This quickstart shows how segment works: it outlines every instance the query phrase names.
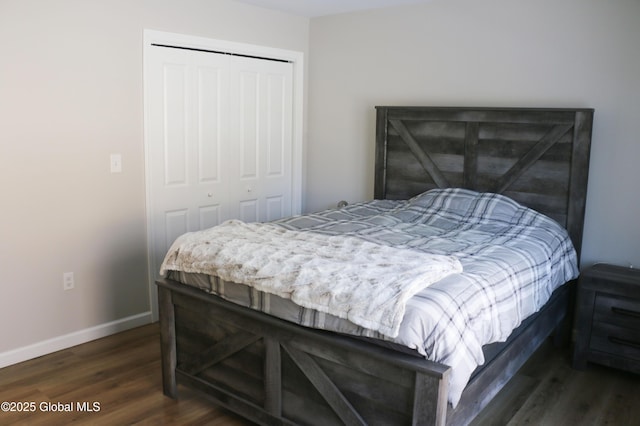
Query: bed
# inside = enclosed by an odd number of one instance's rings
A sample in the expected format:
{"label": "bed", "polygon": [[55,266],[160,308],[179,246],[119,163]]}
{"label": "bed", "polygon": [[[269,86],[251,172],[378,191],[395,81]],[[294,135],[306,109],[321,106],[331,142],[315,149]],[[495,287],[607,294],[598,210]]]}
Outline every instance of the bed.
{"label": "bed", "polygon": [[[564,277],[527,317],[518,319],[514,330],[509,329],[498,341],[482,346],[479,365],[468,373],[462,388],[458,377],[463,369],[427,359],[423,353],[376,332],[355,333],[338,325],[318,330],[318,322],[332,325],[333,317],[319,314],[313,309],[302,309],[298,323],[264,313],[281,301],[263,297],[261,291],[236,289],[235,283],[211,278],[206,274],[175,273],[158,281],[164,394],[177,399],[177,383],[202,392],[215,402],[259,424],[466,424],[474,418],[548,336],[567,336],[571,284],[575,271],[555,275]],[[360,213],[367,217],[400,217],[415,209],[415,204],[445,195],[474,200],[480,195],[514,209],[538,211],[565,228],[578,259],[582,236],[593,109],[461,108],[421,107],[377,107],[374,201],[316,215],[282,220],[278,227],[289,230],[306,221],[321,223],[315,229],[341,227],[326,219],[344,220]],[[236,292],[246,292],[245,301],[233,299]],[[435,291],[442,282],[439,278],[433,286]]]}

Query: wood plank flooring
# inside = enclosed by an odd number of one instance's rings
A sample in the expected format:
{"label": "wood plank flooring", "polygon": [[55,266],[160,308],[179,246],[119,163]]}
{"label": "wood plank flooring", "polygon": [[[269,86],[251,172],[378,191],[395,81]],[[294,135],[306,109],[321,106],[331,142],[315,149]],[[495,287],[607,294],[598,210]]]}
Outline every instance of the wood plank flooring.
{"label": "wood plank flooring", "polygon": [[475,420],[473,426],[487,425],[504,426],[528,425],[569,426],[577,425],[584,426],[640,426],[640,376],[630,373],[592,364],[584,371],[575,370],[571,368],[569,348],[556,348],[549,339],[538,350]]}
{"label": "wood plank flooring", "polygon": [[[0,412],[0,425],[60,425],[69,423],[99,425],[201,425],[244,426],[250,423],[179,386],[180,400],[173,400],[162,395],[158,325],[152,324],[12,366],[0,370],[0,402],[35,403],[35,412]],[[585,372],[571,369],[567,350],[556,349],[550,344],[545,344],[472,424],[476,426],[491,425],[640,425],[640,376],[592,365]],[[60,408],[72,411],[51,411]]]}
{"label": "wood plank flooring", "polygon": [[[180,388],[181,399],[176,401],[164,396],[162,392],[160,361],[159,330],[156,323],[71,348],[12,366],[0,370],[0,401],[36,402],[36,412],[18,413],[0,412],[0,425],[61,425],[65,424],[118,425],[146,424],[159,425],[248,425],[249,423],[229,412],[214,406],[208,401]],[[59,402],[73,405],[73,412],[43,412],[39,405]],[[81,412],[77,409],[76,403],[99,402],[99,411]]]}

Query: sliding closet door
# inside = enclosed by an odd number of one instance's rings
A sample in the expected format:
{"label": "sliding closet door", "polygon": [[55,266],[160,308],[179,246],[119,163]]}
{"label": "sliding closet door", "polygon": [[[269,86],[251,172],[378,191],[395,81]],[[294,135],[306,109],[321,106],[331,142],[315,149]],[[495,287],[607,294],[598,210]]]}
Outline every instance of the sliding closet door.
{"label": "sliding closet door", "polygon": [[157,274],[164,255],[174,240],[183,233],[207,228],[236,217],[245,221],[267,221],[290,215],[300,208],[293,205],[292,142],[292,63],[178,48],[152,46],[147,53],[145,64],[145,95],[148,204],[150,223],[150,252],[152,274]]}

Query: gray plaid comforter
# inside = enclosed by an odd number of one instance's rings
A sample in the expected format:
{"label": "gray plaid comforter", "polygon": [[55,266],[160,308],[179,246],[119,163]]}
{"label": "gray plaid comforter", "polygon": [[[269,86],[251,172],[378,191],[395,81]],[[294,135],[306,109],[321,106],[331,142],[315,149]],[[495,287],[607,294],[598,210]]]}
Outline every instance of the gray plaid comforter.
{"label": "gray plaid comforter", "polygon": [[[504,341],[523,320],[540,309],[556,288],[578,275],[576,254],[566,231],[554,221],[503,196],[460,189],[439,189],[426,192],[406,201],[378,200],[350,205],[345,208],[283,219],[273,223],[292,230],[304,230],[330,235],[349,235],[369,241],[394,247],[457,257],[463,267],[463,273],[450,275],[420,292],[408,301],[399,334],[393,341],[417,351],[429,359],[451,366],[449,400],[455,407],[465,386],[476,367],[484,363],[482,346],[489,343]],[[389,338],[341,319],[297,306],[290,301],[233,283],[225,282],[215,277],[176,273],[173,278],[217,294],[227,299],[306,326],[385,340]]]}

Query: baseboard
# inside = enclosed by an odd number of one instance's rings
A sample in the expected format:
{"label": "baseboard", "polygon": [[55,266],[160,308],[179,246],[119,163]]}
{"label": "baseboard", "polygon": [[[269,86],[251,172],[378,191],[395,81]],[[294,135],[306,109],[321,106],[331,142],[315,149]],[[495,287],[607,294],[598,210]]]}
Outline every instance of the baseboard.
{"label": "baseboard", "polygon": [[104,337],[123,331],[140,326],[152,323],[152,313],[149,311],[107,323],[81,330],[68,334],[5,352],[0,354],[0,368],[15,364],[64,349]]}

